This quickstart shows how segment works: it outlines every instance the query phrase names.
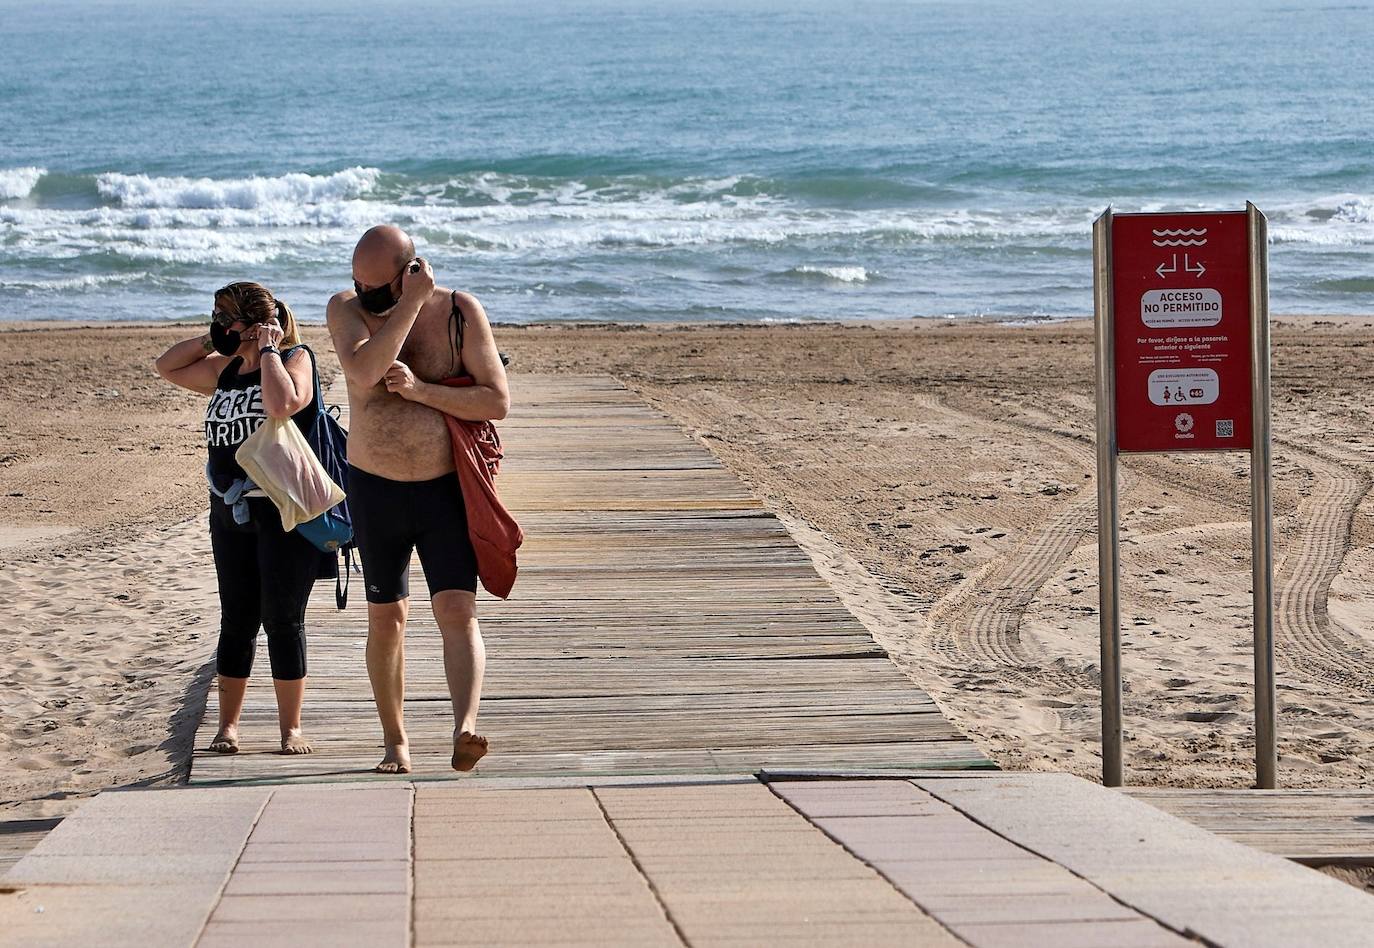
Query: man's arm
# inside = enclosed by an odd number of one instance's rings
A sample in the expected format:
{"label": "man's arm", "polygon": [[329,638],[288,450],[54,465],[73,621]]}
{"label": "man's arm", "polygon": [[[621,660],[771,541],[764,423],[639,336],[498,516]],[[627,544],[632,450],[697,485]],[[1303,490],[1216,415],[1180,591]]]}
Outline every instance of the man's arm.
{"label": "man's arm", "polygon": [[384,377],[387,389],[407,399],[461,419],[476,421],[502,419],[506,417],[510,402],[507,378],[485,311],[475,297],[461,292],[456,295],[465,323],[461,361],[475,382],[472,386],[456,387],[418,380],[404,363],[395,361]]}
{"label": "man's arm", "polygon": [[369,388],[379,384],[397,357],[424,304],[430,299],[434,286],[433,271],[421,257],[416,259],[422,265],[419,271],[411,273],[408,266],[403,278],[403,290],[400,300],[377,333],[371,333],[357,309],[349,305],[352,296],[346,292],[337,294],[329,302],[326,316],[331,338],[342,370],[349,381],[364,388]]}

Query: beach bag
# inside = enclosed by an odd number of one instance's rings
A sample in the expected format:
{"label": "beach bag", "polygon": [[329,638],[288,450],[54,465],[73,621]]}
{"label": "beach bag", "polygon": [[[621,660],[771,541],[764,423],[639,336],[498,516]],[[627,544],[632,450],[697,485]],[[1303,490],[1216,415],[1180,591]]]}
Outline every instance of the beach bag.
{"label": "beach bag", "polygon": [[236,450],[235,459],[257,487],[265,492],[277,508],[284,530],[290,531],[326,513],[343,499],[344,491],[329,476],[307,441],[290,418],[279,419],[269,418]]}

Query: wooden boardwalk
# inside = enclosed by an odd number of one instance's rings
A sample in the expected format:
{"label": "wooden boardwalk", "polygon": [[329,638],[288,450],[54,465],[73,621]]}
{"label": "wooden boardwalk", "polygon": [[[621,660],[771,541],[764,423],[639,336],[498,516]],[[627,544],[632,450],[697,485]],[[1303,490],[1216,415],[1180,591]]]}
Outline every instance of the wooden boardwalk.
{"label": "wooden boardwalk", "polygon": [[1131,788],[1124,791],[1128,795],[1228,839],[1308,865],[1374,867],[1374,790],[1230,790],[1151,788]]}
{"label": "wooden boardwalk", "polygon": [[[808,557],[739,480],[659,413],[608,377],[513,377],[513,414],[500,425],[507,454],[498,487],[528,535],[512,600],[501,602],[482,594],[481,623],[489,655],[480,726],[494,745],[478,776],[749,773],[764,770],[898,770],[991,767],[987,760],[890,661],[817,574]],[[275,755],[275,714],[263,656],[248,697],[242,753],[228,757],[196,752],[192,784],[359,778],[380,759],[380,735],[362,656],[367,626],[360,577],[355,577],[349,609],[335,611],[332,584],[319,583],[307,617],[310,678],[303,723],[317,750],[309,759]],[[446,775],[452,720],[441,663],[441,647],[417,561],[412,563],[412,607],[407,644],[407,723],[417,775]],[[214,694],[195,745],[204,749],[214,732]]]}

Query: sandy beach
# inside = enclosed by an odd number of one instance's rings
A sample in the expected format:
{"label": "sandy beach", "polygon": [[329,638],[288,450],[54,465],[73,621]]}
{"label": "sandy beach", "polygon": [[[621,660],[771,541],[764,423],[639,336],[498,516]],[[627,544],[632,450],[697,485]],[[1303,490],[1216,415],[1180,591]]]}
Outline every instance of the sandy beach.
{"label": "sandy beach", "polygon": [[[498,344],[513,356],[512,393],[518,404],[520,372],[608,373],[622,379],[712,451],[788,523],[847,602],[904,671],[1003,767],[1098,775],[1096,572],[1091,333],[1085,321],[1032,326],[922,321],[873,324],[498,327]],[[0,683],[7,696],[0,728],[0,819],[60,815],[82,796],[108,786],[172,783],[183,773],[218,627],[213,572],[203,521],[201,399],[156,379],[151,359],[190,328],[29,323],[0,327],[0,583],[4,604]],[[1364,352],[1374,340],[1374,319],[1279,319],[1274,336],[1276,575],[1281,785],[1351,787],[1367,784],[1374,752],[1373,513],[1369,496],[1371,369]],[[1133,784],[1246,787],[1252,770],[1247,455],[1127,459],[1123,465],[1123,601],[1127,774]],[[334,372],[322,327],[305,333]]]}

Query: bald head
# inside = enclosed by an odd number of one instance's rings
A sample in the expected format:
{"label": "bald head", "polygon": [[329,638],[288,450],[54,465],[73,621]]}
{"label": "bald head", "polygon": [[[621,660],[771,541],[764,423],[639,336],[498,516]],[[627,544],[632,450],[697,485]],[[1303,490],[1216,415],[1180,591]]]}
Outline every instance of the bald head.
{"label": "bald head", "polygon": [[414,243],[404,231],[393,225],[378,225],[366,231],[355,247],[352,259],[353,278],[367,287],[378,286],[392,282],[407,262],[415,257]]}

